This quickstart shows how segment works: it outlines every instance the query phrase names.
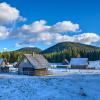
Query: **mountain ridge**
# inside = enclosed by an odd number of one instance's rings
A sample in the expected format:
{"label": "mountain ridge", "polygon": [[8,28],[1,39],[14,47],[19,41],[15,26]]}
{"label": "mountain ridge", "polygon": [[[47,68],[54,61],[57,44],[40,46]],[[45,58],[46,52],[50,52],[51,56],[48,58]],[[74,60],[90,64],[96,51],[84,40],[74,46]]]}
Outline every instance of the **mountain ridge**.
{"label": "mountain ridge", "polygon": [[40,53],[42,50],[40,48],[34,47],[23,47],[25,48],[21,48],[16,50],[14,50],[18,52],[29,53],[29,54],[35,52],[36,53]]}
{"label": "mountain ridge", "polygon": [[43,55],[44,53],[48,53],[59,52],[66,50],[70,48],[84,49],[100,49],[100,47],[92,46],[93,45],[88,45],[80,43],[70,42],[60,42],[62,43],[58,43],[53,46],[50,47],[42,51]]}

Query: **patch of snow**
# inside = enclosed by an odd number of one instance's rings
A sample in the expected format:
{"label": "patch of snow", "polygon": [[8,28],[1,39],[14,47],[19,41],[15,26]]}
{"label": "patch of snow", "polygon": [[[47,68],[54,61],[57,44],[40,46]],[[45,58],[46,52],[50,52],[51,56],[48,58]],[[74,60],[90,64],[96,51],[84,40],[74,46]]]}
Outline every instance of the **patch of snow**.
{"label": "patch of snow", "polygon": [[56,67],[62,65],[62,63],[50,63],[52,69],[53,68],[58,68]]}
{"label": "patch of snow", "polygon": [[100,70],[88,69],[75,69],[61,68],[54,68],[56,69],[52,68],[50,69],[48,69],[48,70],[50,74],[49,76],[61,76],[65,75],[78,74],[100,74]]}
{"label": "patch of snow", "polygon": [[[100,100],[100,70],[86,70],[72,69],[68,69],[61,68],[57,69],[49,69],[53,74],[53,76],[34,76],[18,75],[14,75],[10,73],[4,74],[0,74],[0,100]],[[81,87],[84,91],[83,91],[86,95],[87,96],[82,96],[80,95],[80,91]]]}
{"label": "patch of snow", "polygon": [[[2,74],[1,76],[0,74],[0,100],[100,100],[100,75],[92,74],[87,75],[83,74],[75,74],[63,76],[41,76],[43,77],[37,76],[39,77],[33,76],[23,76],[14,75],[16,76],[10,75],[6,75]],[[80,93],[80,88],[83,88],[86,95],[87,96],[81,96]]]}

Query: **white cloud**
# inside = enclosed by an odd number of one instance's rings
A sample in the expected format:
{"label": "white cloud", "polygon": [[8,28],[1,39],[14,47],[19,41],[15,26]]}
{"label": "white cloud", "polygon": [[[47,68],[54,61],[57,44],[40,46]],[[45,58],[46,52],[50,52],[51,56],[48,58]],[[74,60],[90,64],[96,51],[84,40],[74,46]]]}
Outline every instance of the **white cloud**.
{"label": "white cloud", "polygon": [[20,17],[20,13],[19,10],[15,8],[10,6],[10,5],[5,2],[1,3],[0,4],[0,39],[6,39],[15,35],[16,34],[11,34],[15,31],[14,28],[15,30],[15,25],[17,20],[21,21],[25,21],[25,18],[21,16]]}
{"label": "white cloud", "polygon": [[37,39],[39,41],[44,41],[48,40],[49,41],[50,40],[51,41],[53,37],[51,36],[53,35],[47,32],[44,33],[42,33],[38,34]]}
{"label": "white cloud", "polygon": [[20,37],[25,39],[23,43],[21,44],[25,43],[28,44],[36,42],[43,42],[45,44],[51,44],[53,39],[55,41],[57,41],[62,39],[62,38],[63,37],[63,39],[66,39],[66,37],[69,37],[67,36],[62,36],[61,33],[66,31],[67,32],[77,32],[78,29],[79,31],[79,25],[77,24],[72,23],[71,21],[67,21],[59,22],[55,24],[50,26],[51,25],[47,25],[47,22],[44,20],[39,20],[41,21],[36,21],[31,24],[27,25],[24,25],[16,31],[17,34],[12,37],[20,38]]}
{"label": "white cloud", "polygon": [[36,46],[30,45],[27,47],[33,47],[34,48]]}
{"label": "white cloud", "polygon": [[87,44],[98,43],[96,42],[100,41],[100,36],[94,33],[84,33],[77,35],[70,36],[68,35],[62,35],[58,33],[41,33],[36,36],[37,37],[32,37],[27,39],[21,43],[20,42],[21,46],[23,44],[29,44],[39,42],[44,44],[49,45],[53,43],[66,42],[67,42],[67,41],[80,43]]}
{"label": "white cloud", "polygon": [[77,24],[72,23],[71,21],[67,21],[59,22],[51,26],[50,25],[46,25],[47,22],[44,20],[39,20],[41,21],[36,21],[29,25],[24,25],[21,27],[21,31],[28,33],[37,33],[46,32],[44,31],[49,32],[53,32],[57,33],[66,32],[77,32],[78,29],[79,31],[79,25]]}
{"label": "white cloud", "polygon": [[4,26],[0,26],[0,39],[4,39],[8,37],[7,36],[9,35],[8,29]]}
{"label": "white cloud", "polygon": [[20,47],[21,46],[20,43],[16,43],[15,46],[16,47]]}
{"label": "white cloud", "polygon": [[62,21],[64,22],[59,22],[52,26],[51,29],[52,31],[57,32],[64,32],[68,31],[75,32],[78,30],[79,30],[79,25],[77,24],[75,24],[70,21]]}
{"label": "white cloud", "polygon": [[3,48],[3,51],[7,51],[7,48]]}
{"label": "white cloud", "polygon": [[54,25],[48,26],[50,25],[46,25],[46,21],[44,20],[39,20],[41,21],[36,21],[29,25],[25,25],[20,28],[19,29],[19,33],[21,34],[17,34],[17,36],[21,36],[23,37],[24,35],[24,41],[20,43],[20,45],[25,44],[37,43],[41,43],[49,45],[53,43],[63,42],[67,41],[76,42],[87,44],[92,44],[90,43],[96,42],[100,40],[100,36],[95,33],[83,33],[76,35],[78,34],[76,34],[72,36],[71,36],[67,34],[63,35],[62,32],[66,32],[64,31],[69,32],[67,31],[72,32],[78,32],[76,31],[81,29],[79,29],[79,25],[77,24],[72,23],[71,21],[67,21],[59,22]]}
{"label": "white cloud", "polygon": [[[67,35],[56,34],[55,37],[55,41],[60,42],[67,42],[65,41],[77,42],[87,44],[91,44],[92,42],[96,42],[100,40],[100,36],[94,33],[81,33],[83,34],[75,35],[71,36]],[[53,37],[54,37],[54,36],[53,35]]]}
{"label": "white cloud", "polygon": [[53,36],[56,43],[57,42],[62,42],[69,41],[73,41],[73,37],[71,36],[66,35],[62,35],[58,33],[57,33]]}
{"label": "white cloud", "polygon": [[36,21],[29,25],[23,25],[21,28],[21,30],[25,32],[26,31],[28,33],[36,33],[48,30],[48,29],[51,27],[46,25],[46,21],[44,20],[39,20],[41,21]]}
{"label": "white cloud", "polygon": [[19,10],[13,7],[12,7],[8,4],[4,2],[2,3],[0,3],[0,25],[3,25],[10,24],[15,21],[18,20],[24,21],[26,19],[24,18],[21,16],[20,17],[20,13]]}
{"label": "white cloud", "polygon": [[92,42],[96,42],[100,40],[100,36],[95,33],[82,33],[84,34],[76,35],[74,37],[74,41],[87,44],[91,44]]}
{"label": "white cloud", "polygon": [[98,41],[100,41],[100,36],[95,33],[82,33],[82,34],[70,36],[66,35],[62,35],[60,34],[56,35],[55,41],[56,40],[55,42],[67,42],[65,41],[75,42],[87,44],[92,44],[94,41],[94,43]]}

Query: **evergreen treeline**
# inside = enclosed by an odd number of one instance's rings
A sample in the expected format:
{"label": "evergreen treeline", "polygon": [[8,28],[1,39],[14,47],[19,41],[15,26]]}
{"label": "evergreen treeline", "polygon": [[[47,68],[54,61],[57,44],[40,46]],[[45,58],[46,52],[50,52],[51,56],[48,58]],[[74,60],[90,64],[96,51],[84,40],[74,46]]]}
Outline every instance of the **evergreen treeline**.
{"label": "evergreen treeline", "polygon": [[20,61],[20,60],[24,53],[25,54],[32,54],[33,52],[38,53],[42,52],[41,51],[41,49],[34,47],[25,47],[27,48],[22,48],[18,50],[9,52],[6,52],[0,53],[0,58],[5,58],[7,62],[12,63],[19,61]]}
{"label": "evergreen treeline", "polygon": [[[47,49],[48,50],[45,50],[42,52],[41,53],[46,57],[49,62],[63,62],[64,59],[66,59],[70,61],[71,58],[76,57],[80,57],[87,58],[91,61],[96,60],[100,60],[100,48],[92,46],[82,44],[76,43],[66,42],[62,42],[64,43],[60,43]],[[34,48],[35,49],[31,48],[24,48],[14,51],[10,52],[6,52],[0,53],[0,57],[3,58],[4,58],[8,61],[6,62],[12,63],[18,61],[20,61],[21,58],[24,53],[31,53],[33,52],[40,53],[40,52],[41,50],[37,48],[36,49]]]}
{"label": "evergreen treeline", "polygon": [[0,53],[0,58],[5,58],[7,62],[12,63],[17,62],[15,61],[20,61],[21,58],[23,54],[22,52],[16,52],[12,51],[14,52],[6,52]]}
{"label": "evergreen treeline", "polygon": [[63,62],[64,59],[67,59],[69,62],[71,58],[76,57],[80,57],[87,58],[91,61],[98,60],[100,60],[100,50],[84,50],[86,49],[82,50],[81,50],[70,48],[70,49],[59,52],[49,53],[43,55],[49,60],[47,61],[54,62]]}

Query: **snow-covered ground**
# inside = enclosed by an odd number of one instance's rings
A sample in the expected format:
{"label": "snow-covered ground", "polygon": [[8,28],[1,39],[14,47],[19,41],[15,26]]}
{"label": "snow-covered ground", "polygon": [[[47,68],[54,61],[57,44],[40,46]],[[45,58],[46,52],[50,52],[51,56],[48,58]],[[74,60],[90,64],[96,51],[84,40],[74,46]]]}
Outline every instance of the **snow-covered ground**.
{"label": "snow-covered ground", "polygon": [[52,68],[54,69],[50,68],[52,69],[47,69],[49,70],[49,74],[51,74],[48,76],[52,76],[52,75],[56,76],[60,76],[72,74],[100,74],[100,70],[90,69],[72,69],[58,68]]}
{"label": "snow-covered ground", "polygon": [[[64,76],[58,75],[60,76],[30,76],[20,75],[4,74],[0,74],[0,100],[100,100],[100,70],[91,70],[91,72],[89,72],[84,70],[78,71],[80,70],[73,70],[67,71],[63,69],[57,70],[53,70],[52,68],[53,73],[57,73],[58,72],[63,73],[64,71]],[[83,92],[87,95],[85,96],[81,96],[80,93],[80,88],[83,88]]]}

